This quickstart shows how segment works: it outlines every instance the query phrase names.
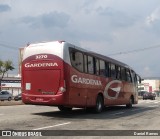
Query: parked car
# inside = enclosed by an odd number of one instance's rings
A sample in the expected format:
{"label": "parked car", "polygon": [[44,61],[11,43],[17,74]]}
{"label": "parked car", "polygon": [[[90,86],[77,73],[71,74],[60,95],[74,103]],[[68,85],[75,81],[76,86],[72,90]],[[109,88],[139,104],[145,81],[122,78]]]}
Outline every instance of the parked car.
{"label": "parked car", "polygon": [[12,94],[7,91],[1,91],[0,94],[0,100],[2,101],[6,100],[11,101],[12,97]]}
{"label": "parked car", "polygon": [[142,96],[146,93],[148,92],[146,91],[139,91],[138,94],[138,96]]}
{"label": "parked car", "polygon": [[138,97],[139,99],[143,99],[143,95],[148,92],[146,91],[139,91],[138,93]]}
{"label": "parked car", "polygon": [[143,100],[148,99],[155,100],[156,94],[155,93],[147,92],[143,94]]}
{"label": "parked car", "polygon": [[14,97],[15,102],[16,101],[23,99],[22,98],[21,93],[17,95]]}

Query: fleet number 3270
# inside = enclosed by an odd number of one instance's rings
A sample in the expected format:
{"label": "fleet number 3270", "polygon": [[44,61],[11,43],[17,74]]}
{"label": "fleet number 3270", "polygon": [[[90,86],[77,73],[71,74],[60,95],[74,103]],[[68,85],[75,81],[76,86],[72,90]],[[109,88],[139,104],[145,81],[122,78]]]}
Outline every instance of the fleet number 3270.
{"label": "fleet number 3270", "polygon": [[47,57],[47,55],[36,55],[36,59],[46,59]]}

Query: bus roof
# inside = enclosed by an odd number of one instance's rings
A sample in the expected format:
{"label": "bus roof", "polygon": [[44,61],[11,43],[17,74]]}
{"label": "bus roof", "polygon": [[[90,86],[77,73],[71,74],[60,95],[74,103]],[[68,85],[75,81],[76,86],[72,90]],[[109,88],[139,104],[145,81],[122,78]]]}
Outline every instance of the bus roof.
{"label": "bus roof", "polygon": [[56,42],[63,45],[65,47],[69,47],[74,48],[81,51],[85,53],[87,53],[91,55],[104,60],[115,64],[121,66],[128,68],[131,68],[129,69],[133,70],[131,67],[124,63],[117,60],[111,58],[107,56],[93,52],[94,51],[89,51],[85,49],[75,45],[67,42],[65,41],[49,41],[51,42],[47,42],[33,43],[30,44],[26,47],[30,47],[37,46],[37,44],[42,45],[45,43],[56,43]]}
{"label": "bus roof", "polygon": [[133,70],[130,66],[124,63],[117,60],[111,58],[107,56],[93,52],[94,51],[89,51],[80,47],[74,45],[66,42],[64,43],[69,44],[72,46],[69,46],[79,50],[83,52],[91,55],[104,60],[115,64],[123,67],[130,68],[132,70]]}
{"label": "bus roof", "polygon": [[121,66],[126,67],[132,69],[131,67],[130,67],[126,64],[117,60],[111,58],[100,54],[98,54],[94,52],[89,52],[96,57],[104,60],[115,64]]}

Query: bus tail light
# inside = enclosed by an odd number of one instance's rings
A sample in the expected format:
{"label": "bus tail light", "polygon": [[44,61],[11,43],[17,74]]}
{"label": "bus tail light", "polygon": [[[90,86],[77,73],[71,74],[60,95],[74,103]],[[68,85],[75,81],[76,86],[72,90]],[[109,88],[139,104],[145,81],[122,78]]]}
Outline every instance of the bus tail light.
{"label": "bus tail light", "polygon": [[61,88],[60,86],[59,91],[63,93],[66,91],[66,88],[62,87]]}
{"label": "bus tail light", "polygon": [[60,85],[59,92],[64,93],[66,90],[66,84],[64,79],[63,81],[61,81]]}

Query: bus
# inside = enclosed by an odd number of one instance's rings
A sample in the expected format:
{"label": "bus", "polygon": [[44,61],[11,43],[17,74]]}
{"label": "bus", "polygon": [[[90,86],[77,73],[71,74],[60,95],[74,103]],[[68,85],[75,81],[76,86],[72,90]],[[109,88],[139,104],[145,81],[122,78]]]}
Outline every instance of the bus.
{"label": "bus", "polygon": [[129,66],[121,62],[103,55],[88,51],[72,44],[64,41],[53,41],[51,42],[46,42],[31,44],[25,47],[24,50],[22,64],[22,100],[25,104],[42,105],[54,106],[58,107],[60,111],[69,111],[73,108],[80,108],[91,109],[98,113],[102,112],[102,111],[105,106],[122,105],[126,105],[126,107],[131,108],[133,104],[138,104],[138,83],[140,79],[139,75]]}

